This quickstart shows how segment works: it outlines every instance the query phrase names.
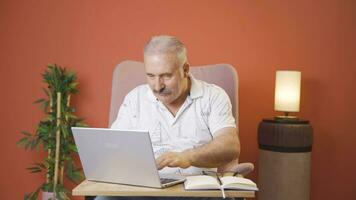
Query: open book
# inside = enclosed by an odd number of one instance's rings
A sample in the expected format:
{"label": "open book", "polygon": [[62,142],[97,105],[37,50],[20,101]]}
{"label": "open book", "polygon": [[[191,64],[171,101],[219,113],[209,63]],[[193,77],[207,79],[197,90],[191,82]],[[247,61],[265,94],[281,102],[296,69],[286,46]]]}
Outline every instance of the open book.
{"label": "open book", "polygon": [[258,189],[256,184],[252,181],[248,179],[242,177],[236,176],[229,176],[217,177],[206,175],[197,175],[195,176],[190,176],[186,177],[186,181],[184,182],[184,186],[186,190],[196,190],[215,189],[222,190],[227,189],[242,190],[246,190],[257,191]]}

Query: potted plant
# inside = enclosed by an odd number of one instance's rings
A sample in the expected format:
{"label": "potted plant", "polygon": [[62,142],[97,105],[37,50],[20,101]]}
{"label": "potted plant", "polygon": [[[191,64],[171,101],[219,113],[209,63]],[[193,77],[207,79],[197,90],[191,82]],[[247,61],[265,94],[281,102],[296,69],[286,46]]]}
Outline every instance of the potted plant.
{"label": "potted plant", "polygon": [[64,179],[65,177],[72,181],[77,183],[83,179],[82,169],[75,166],[74,157],[77,153],[77,149],[72,134],[71,127],[76,126],[85,126],[81,119],[74,115],[75,109],[70,105],[71,95],[78,93],[77,86],[78,84],[76,74],[65,69],[55,64],[47,67],[46,71],[42,74],[43,80],[48,86],[44,90],[46,97],[38,100],[34,103],[38,103],[46,114],[44,119],[40,121],[37,126],[36,130],[33,134],[23,131],[24,137],[17,142],[17,145],[27,150],[34,150],[32,149],[42,150],[47,152],[47,157],[41,162],[37,162],[27,168],[32,173],[36,173],[43,172],[46,176],[45,181],[33,192],[25,195],[25,200],[36,200],[41,190],[43,193],[43,199],[68,199],[68,191],[64,185]]}

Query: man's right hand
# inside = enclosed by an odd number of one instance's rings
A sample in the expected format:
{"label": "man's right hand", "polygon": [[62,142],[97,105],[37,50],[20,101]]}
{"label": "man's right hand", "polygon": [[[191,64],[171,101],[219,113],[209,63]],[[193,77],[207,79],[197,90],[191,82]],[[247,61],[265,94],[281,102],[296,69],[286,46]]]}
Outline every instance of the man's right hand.
{"label": "man's right hand", "polygon": [[162,169],[165,167],[172,167],[187,168],[191,166],[190,157],[188,152],[186,151],[182,151],[184,152],[166,152],[164,153],[156,159],[156,163],[158,170]]}

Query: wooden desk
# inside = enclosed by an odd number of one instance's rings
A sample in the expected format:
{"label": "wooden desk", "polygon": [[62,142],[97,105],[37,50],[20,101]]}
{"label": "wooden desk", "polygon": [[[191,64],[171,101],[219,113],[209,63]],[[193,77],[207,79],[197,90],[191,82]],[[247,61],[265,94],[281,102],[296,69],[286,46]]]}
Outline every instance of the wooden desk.
{"label": "wooden desk", "polygon": [[[222,195],[220,190],[211,190],[189,191],[185,191],[183,184],[179,184],[174,186],[163,189],[159,189],[144,187],[133,186],[117,184],[104,183],[85,180],[75,188],[73,189],[72,194],[74,196],[163,196],[170,197],[168,196],[191,197],[221,197]],[[225,190],[226,197],[247,198],[251,198],[255,197],[255,191],[243,191],[229,190]]]}

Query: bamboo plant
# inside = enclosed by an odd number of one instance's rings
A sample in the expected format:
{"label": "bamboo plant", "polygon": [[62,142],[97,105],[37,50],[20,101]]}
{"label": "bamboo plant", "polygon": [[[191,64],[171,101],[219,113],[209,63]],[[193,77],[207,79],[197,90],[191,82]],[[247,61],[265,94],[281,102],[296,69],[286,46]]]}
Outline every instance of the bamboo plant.
{"label": "bamboo plant", "polygon": [[77,153],[77,149],[72,134],[71,127],[76,126],[86,126],[81,119],[74,115],[75,109],[70,105],[71,95],[78,93],[77,86],[78,84],[76,74],[65,69],[55,64],[53,65],[48,65],[46,70],[42,75],[43,81],[48,87],[43,89],[47,97],[39,99],[35,103],[39,104],[45,113],[45,118],[39,122],[36,130],[33,134],[23,131],[24,137],[17,142],[17,145],[27,150],[37,149],[39,151],[43,150],[47,152],[47,157],[41,162],[37,162],[27,168],[32,173],[44,173],[46,178],[44,182],[33,192],[25,195],[24,200],[36,200],[40,191],[49,192],[53,192],[54,199],[68,199],[68,191],[64,185],[64,177],[76,183],[83,179],[83,174],[81,168],[76,167],[74,159]]}

